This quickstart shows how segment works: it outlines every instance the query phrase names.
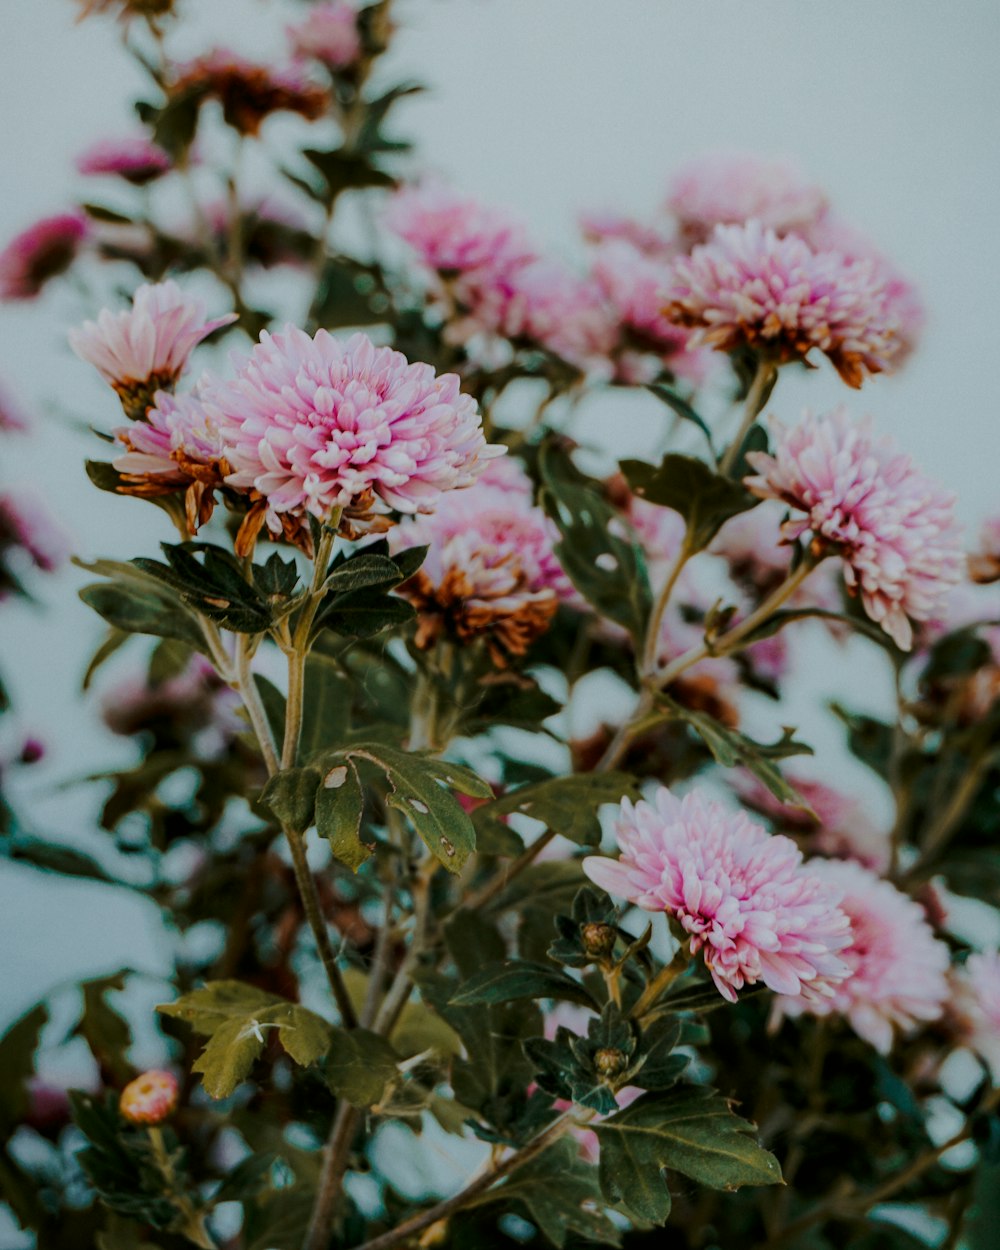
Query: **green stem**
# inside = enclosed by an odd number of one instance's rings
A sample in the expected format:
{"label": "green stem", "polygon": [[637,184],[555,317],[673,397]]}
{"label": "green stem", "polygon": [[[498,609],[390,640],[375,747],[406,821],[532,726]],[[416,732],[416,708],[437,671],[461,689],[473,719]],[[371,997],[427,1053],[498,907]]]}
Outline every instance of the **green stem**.
{"label": "green stem", "polygon": [[269,776],[279,771],[280,764],[270,725],[251,668],[251,637],[241,633],[237,639],[236,656],[236,687],[241,697],[258,741]]}
{"label": "green stem", "polygon": [[629,1013],[629,1018],[641,1021],[649,1013],[665,990],[680,976],[687,967],[690,960],[690,952],[687,946],[680,945],[669,964],[665,965],[647,985]]}
{"label": "green stem", "polygon": [[657,649],[663,618],[678,579],[692,553],[690,538],[686,532],[684,540],[671,567],[658,595],[648,622],[641,664],[641,676],[648,677],[655,672]]}
{"label": "green stem", "polygon": [[330,1136],[324,1148],[319,1184],[302,1250],[328,1250],[333,1212],[349,1162],[350,1148],[362,1114],[345,1100],[341,1100],[337,1110]]}
{"label": "green stem", "polygon": [[184,1221],[176,1230],[194,1244],[205,1250],[215,1250],[215,1243],[209,1235],[204,1223],[204,1213],[197,1210],[194,1205],[181,1188],[167,1150],[162,1131],[158,1126],[150,1126],[147,1130],[151,1144],[156,1165],[163,1179],[166,1190]]}
{"label": "green stem", "polygon": [[776,366],[771,362],[759,359],[745,402],[741,423],[735,437],[724,454],[719,466],[720,474],[729,475],[734,467],[748,432],[759,415],[771,391],[777,372]]}

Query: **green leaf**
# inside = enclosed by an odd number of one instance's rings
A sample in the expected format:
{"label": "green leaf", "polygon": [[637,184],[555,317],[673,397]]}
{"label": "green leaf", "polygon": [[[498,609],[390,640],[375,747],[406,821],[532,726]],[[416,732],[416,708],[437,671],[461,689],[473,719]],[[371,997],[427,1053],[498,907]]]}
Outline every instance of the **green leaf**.
{"label": "green leaf", "polygon": [[379,544],[383,551],[370,548],[334,563],[325,583],[325,596],[316,615],[316,629],[324,628],[347,637],[371,637],[383,630],[411,620],[415,614],[411,605],[405,600],[388,593],[409,575],[406,552],[391,560],[386,553],[387,545]]}
{"label": "green leaf", "polygon": [[328,257],[320,277],[314,309],[317,323],[327,329],[368,326],[386,321],[391,312],[391,304],[380,271],[374,266],[365,265],[346,257]]}
{"label": "green leaf", "polygon": [[384,1037],[364,1029],[356,1029],[349,1032],[337,1028],[332,1048],[323,1068],[324,1078],[334,1093],[359,1108],[371,1107],[383,1100],[386,1090],[398,1077],[398,1067],[401,1057]]}
{"label": "green leaf", "polygon": [[544,484],[540,501],[559,529],[562,537],[555,550],[562,566],[573,585],[601,614],[625,628],[637,642],[643,637],[652,602],[652,597],[644,558],[640,545],[622,516],[602,495],[597,483],[580,473],[564,451],[546,442],[539,451],[539,464]]}
{"label": "green leaf", "polygon": [[759,500],[746,491],[740,483],[717,473],[701,459],[670,452],[657,467],[638,460],[620,461],[620,467],[634,493],[649,502],[670,508],[679,513],[686,522],[689,545],[694,552],[707,546],[726,520],[757,505]]}
{"label": "green leaf", "polygon": [[99,561],[88,564],[77,560],[81,567],[104,574],[111,580],[88,584],[79,591],[79,597],[114,628],[128,634],[139,633],[180,640],[200,649],[204,648],[204,638],[197,623],[175,596],[166,591],[156,580],[130,565],[109,561]]}
{"label": "green leaf", "polygon": [[662,1225],[670,1214],[670,1195],[660,1172],[667,1167],[711,1188],[730,1190],[746,1185],[781,1184],[781,1173],[777,1160],[754,1140],[754,1126],[733,1114],[726,1099],[706,1088],[681,1087],[664,1094],[647,1094],[609,1118],[593,1125],[600,1142],[600,1180],[602,1191],[609,1202],[620,1203],[639,1218]]}
{"label": "green leaf", "polygon": [[252,569],[253,582],[256,589],[265,599],[288,599],[294,594],[298,581],[298,571],[294,561],[283,559],[278,552],[273,552],[262,565],[254,565]]}
{"label": "green leaf", "polygon": [[704,435],[707,441],[710,453],[715,460],[716,455],[710,429],[704,420],[686,400],[667,386],[661,383],[647,384],[647,389],[681,418],[694,424]]}
{"label": "green leaf", "polygon": [[226,1098],[249,1073],[254,1062],[263,1051],[268,1030],[276,1030],[281,1044],[292,1060],[301,1066],[309,1066],[328,1053],[336,1035],[334,1027],[306,1008],[242,982],[229,980],[209,983],[171,1003],[157,1006],[160,1013],[188,1022],[196,1034],[210,1038],[193,1069],[203,1074],[206,1091],[214,1098]]}
{"label": "green leaf", "polygon": [[256,634],[266,632],[272,621],[271,608],[254,587],[246,581],[241,563],[232,553],[213,544],[200,542],[188,542],[181,544],[160,544],[167,560],[166,564],[140,557],[131,561],[132,565],[176,590],[184,603],[229,630]]}
{"label": "green leaf", "polygon": [[597,846],[601,839],[601,828],[596,812],[601,805],[619,803],[623,797],[639,798],[639,785],[629,774],[611,772],[602,774],[588,773],[553,778],[521,787],[476,811],[479,818],[510,814],[516,812],[539,821],[575,843],[584,846]]}
{"label": "green leaf", "polygon": [[450,999],[453,1006],[468,1006],[507,1002],[525,998],[549,998],[578,1003],[596,1009],[597,1003],[582,984],[554,967],[524,960],[507,960],[502,962],[489,964],[464,983],[458,993]]}
{"label": "green leaf", "polygon": [[848,746],[853,755],[884,779],[888,778],[893,751],[895,732],[893,725],[863,713],[855,713],[836,702],[831,702],[830,709],[847,728]]}
{"label": "green leaf", "polygon": [[5,1141],[16,1128],[28,1107],[27,1081],[35,1072],[35,1057],[41,1032],[49,1018],[48,1009],[39,1003],[12,1025],[0,1039],[0,1139]]}
{"label": "green leaf", "polygon": [[306,661],[304,680],[304,706],[299,751],[299,759],[308,762],[321,753],[329,750],[343,741],[350,728],[351,689],[349,680],[335,661],[319,653],[311,653]]}
{"label": "green leaf", "polygon": [[261,793],[258,801],[270,810],[278,821],[298,833],[303,833],[313,824],[316,795],[321,782],[321,774],[317,768],[307,767],[280,771],[270,778]]}
{"label": "green leaf", "polygon": [[320,836],[328,840],[334,858],[355,871],[373,854],[374,846],[363,842],[360,836],[361,823],[364,811],[364,795],[357,769],[349,760],[330,769],[316,793],[315,800],[315,822]]}
{"label": "green leaf", "polygon": [[128,1023],[107,1001],[108,992],[124,990],[127,970],[122,970],[112,975],[82,982],[83,1011],[73,1033],[83,1037],[100,1068],[110,1072],[123,1084],[133,1076],[133,1068],[125,1056],[132,1040]]}
{"label": "green leaf", "polygon": [[373,187],[392,187],[397,184],[392,176],[377,168],[363,155],[343,149],[321,150],[308,148],[303,150],[303,155],[321,175],[326,185],[325,201],[331,203],[345,190]]}

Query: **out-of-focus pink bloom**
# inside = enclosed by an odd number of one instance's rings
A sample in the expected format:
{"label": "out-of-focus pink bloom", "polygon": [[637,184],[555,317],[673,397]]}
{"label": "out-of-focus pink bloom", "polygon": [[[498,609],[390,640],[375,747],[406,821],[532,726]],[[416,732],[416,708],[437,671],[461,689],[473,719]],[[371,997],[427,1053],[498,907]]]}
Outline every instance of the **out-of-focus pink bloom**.
{"label": "out-of-focus pink bloom", "polygon": [[55,525],[39,503],[24,496],[4,493],[0,495],[0,601],[22,590],[17,574],[19,565],[45,572],[54,571],[65,560],[68,550],[66,537]]}
{"label": "out-of-focus pink bloom", "polygon": [[860,594],[866,612],[906,651],[913,645],[910,618],[920,621],[934,615],[950,587],[961,579],[964,559],[953,511],[954,497],[922,474],[889,437],[875,438],[870,419],[855,423],[843,406],[820,418],[807,413],[801,423],[790,431],[776,421],[771,424],[775,435],[774,454],[750,453],[748,458],[758,475],[746,479],[747,488],[762,497],[778,499],[806,516],[792,518],[781,528],[790,542],[809,530],[813,548],[817,555],[838,554],[843,560],[847,588]]}
{"label": "out-of-focus pink bloom", "polygon": [[983,1059],[990,1071],[994,1084],[1000,1084],[1000,952],[993,950],[971,954],[961,969],[954,974],[954,992],[953,1009],[958,1021],[960,1034],[967,1045]]}
{"label": "out-of-focus pink bloom", "polygon": [[172,390],[187,364],[194,347],[215,330],[238,319],[234,312],[206,321],[205,302],[184,293],[174,281],[144,285],[135,292],[131,309],[116,314],[104,308],[95,321],[89,321],[69,333],[70,346],[79,358],[94,365],[119,396],[126,414],[135,419],[143,418],[157,390]]}
{"label": "out-of-focus pink bloom", "polygon": [[618,861],[592,855],[583,860],[584,871],[599,887],[644,909],[669,913],[689,935],[692,954],[700,951],[721,995],[733,1002],[742,986],[760,981],[780,993],[816,999],[830,998],[849,970],[839,953],[851,942],[848,917],[837,907],[837,892],[803,866],[801,853],[789,838],[770,835],[743,812],[734,812],[694,791],[679,800],[662,786],[652,802],[623,800],[615,830],[622,855]]}
{"label": "out-of-focus pink bloom", "polygon": [[595,250],[591,271],[594,281],[613,313],[623,339],[619,355],[625,354],[624,362],[619,357],[618,372],[627,381],[651,381],[665,367],[678,376],[696,383],[704,380],[706,369],[706,352],[689,349],[690,333],[669,319],[663,311],[671,281],[671,269],[666,261],[645,254],[626,240],[609,240]]}
{"label": "out-of-focus pink bloom", "polygon": [[242,134],[256,137],[264,120],[273,113],[281,111],[294,112],[310,122],[324,115],[329,105],[329,93],[309,80],[299,65],[281,69],[251,62],[229,49],[217,47],[192,61],[173,66],[172,79],[167,88],[170,99],[189,97],[200,100],[214,97],[220,103],[226,123]]}
{"label": "out-of-focus pink bloom", "polygon": [[25,432],[30,428],[30,421],[5,386],[0,385],[0,432],[4,433]]}
{"label": "out-of-focus pink bloom", "polygon": [[76,167],[79,173],[87,176],[108,175],[117,176],[134,185],[144,185],[160,177],[172,168],[172,162],[168,154],[143,134],[100,140],[86,149],[76,160]]}
{"label": "out-of-focus pink bloom", "polygon": [[683,167],[673,178],[668,190],[667,207],[677,219],[685,239],[694,243],[705,240],[717,225],[739,224],[754,218],[778,235],[803,228],[820,218],[826,206],[826,196],[819,186],[810,182],[793,161],[745,153],[716,153],[700,157]]}
{"label": "out-of-focus pink bloom", "polygon": [[710,240],[674,262],[672,283],[667,293],[666,314],[679,324],[694,328],[693,343],[728,352],[747,345],[776,363],[805,359],[813,350],[825,353],[847,384],[858,388],[867,376],[889,369],[899,346],[899,323],[880,274],[871,260],[848,261],[837,252],[815,252],[798,236],[780,237],[754,219],[744,225],[717,227]]}
{"label": "out-of-focus pink bloom", "polygon": [[481,315],[480,309],[490,307],[491,298],[500,307],[496,323],[505,336],[516,342],[535,343],[585,371],[605,371],[611,368],[607,359],[614,347],[617,334],[614,318],[597,285],[555,261],[542,259],[516,269],[504,282],[483,290],[481,303],[475,313]]}
{"label": "out-of-focus pink bloom", "polygon": [[74,211],[44,218],[16,236],[0,254],[0,301],[21,301],[35,299],[49,280],[64,272],[73,264],[90,232],[88,220],[82,212]]}
{"label": "out-of-focus pink bloom", "polygon": [[990,583],[1000,580],[1000,512],[985,521],[981,527],[978,551],[969,556],[969,573],[973,580],[979,583]]}
{"label": "out-of-focus pink bloom", "polygon": [[419,610],[417,646],[429,647],[445,632],[467,643],[483,637],[497,665],[506,664],[510,656],[520,656],[548,627],[560,601],[572,601],[574,592],[552,550],[559,537],[556,527],[540,508],[532,504],[530,483],[521,470],[522,484],[514,482],[510,462],[500,461],[490,465],[473,488],[445,496],[430,517],[407,518],[389,534],[393,551],[426,544],[430,548],[422,567],[399,589]]}
{"label": "out-of-focus pink bloom", "polygon": [[647,256],[667,259],[675,250],[675,241],[666,229],[651,225],[613,211],[589,211],[580,215],[579,222],[584,237],[588,242],[599,244],[613,240],[623,240]]}
{"label": "out-of-focus pink bloom", "polygon": [[125,1120],[134,1125],[158,1125],[170,1116],[177,1106],[179,1094],[178,1080],[168,1071],[152,1070],[144,1073],[129,1083],[122,1092],[119,1104],[119,1112]]}
{"label": "out-of-focus pink bloom", "polygon": [[921,907],[893,885],[856,863],[848,860],[814,860],[806,867],[840,896],[840,906],[850,919],[851,941],[840,957],[850,966],[850,976],[835,987],[831,998],[806,1002],[801,998],[782,999],[777,1006],[779,1013],[796,1016],[806,1012],[818,1015],[843,1014],[858,1035],[885,1055],[892,1047],[894,1029],[910,1034],[922,1023],[939,1019],[949,995],[948,977],[949,956],[947,947],[934,936]]}
{"label": "out-of-focus pink bloom", "polygon": [[334,70],[342,70],[354,64],[360,57],[362,48],[358,25],[358,13],[355,5],[348,0],[329,0],[312,6],[306,18],[296,24],[285,27],[292,57],[314,59]]}
{"label": "out-of-focus pink bloom", "polygon": [[125,679],[107,691],[101,700],[101,714],[105,724],[115,735],[132,736],[147,731],[167,734],[171,740],[188,741],[196,737],[204,755],[218,755],[244,726],[238,715],[239,699],[221,680],[210,663],[202,656],[195,656],[181,672],[152,686],[145,676]]}
{"label": "out-of-focus pink bloom", "polygon": [[271,532],[280,533],[282,514],[326,520],[337,507],[357,517],[373,514],[426,512],[438,506],[445,492],[471,485],[502,448],[486,445],[475,400],[461,393],[456,374],[436,375],[428,364],[412,363],[388,347],[378,348],[362,333],[343,341],[320,329],[314,337],[291,325],[274,337],[264,331],[249,357],[238,360],[235,378],[213,385],[208,398],[225,423],[228,457],[234,471],[226,481],[237,489],[258,491]]}

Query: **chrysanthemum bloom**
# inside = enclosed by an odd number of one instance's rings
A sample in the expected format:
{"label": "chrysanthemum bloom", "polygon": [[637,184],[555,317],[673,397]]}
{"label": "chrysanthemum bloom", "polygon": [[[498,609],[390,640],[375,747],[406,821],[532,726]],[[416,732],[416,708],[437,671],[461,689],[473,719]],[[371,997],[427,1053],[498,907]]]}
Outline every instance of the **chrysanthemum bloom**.
{"label": "chrysanthemum bloom", "polygon": [[1000,513],[984,521],[980,533],[979,549],[969,556],[968,564],[970,577],[977,583],[991,583],[1000,580]]}
{"label": "chrysanthemum bloom", "polygon": [[363,523],[393,510],[406,513],[433,511],[445,492],[473,484],[491,458],[504,449],[486,445],[474,399],[461,393],[456,374],[436,375],[430,365],[408,362],[402,354],[373,344],[363,333],[342,341],[321,330],[313,337],[291,325],[274,337],[264,332],[248,358],[239,361],[235,378],[212,386],[210,398],[227,430],[228,458],[234,470],[226,482],[239,490],[259,492],[260,504],[241,535],[244,544],[252,539],[252,527],[265,522],[275,534],[281,531],[282,517],[328,519],[335,509],[344,509],[344,521]]}
{"label": "chrysanthemum bloom", "polygon": [[358,13],[355,5],[348,0],[328,0],[313,6],[304,20],[285,29],[293,57],[318,60],[333,70],[341,70],[353,65],[360,58],[362,47],[358,27]]}
{"label": "chrysanthemum bloom", "polygon": [[67,556],[67,542],[64,534],[56,528],[40,504],[25,497],[2,493],[0,497],[0,602],[11,594],[24,593],[18,574],[22,568],[50,572],[55,570]]}
{"label": "chrysanthemum bloom", "polygon": [[239,698],[222,680],[206,658],[196,655],[182,671],[156,684],[151,684],[146,674],[119,682],[105,693],[101,701],[101,717],[112,733],[129,737],[149,730],[172,743],[196,744],[201,756],[217,755],[244,726],[237,713]]}
{"label": "chrysanthemum bloom", "polygon": [[168,1071],[152,1070],[143,1073],[128,1084],[122,1092],[118,1109],[124,1119],[132,1125],[158,1125],[168,1118],[177,1107],[179,1092],[177,1078]]}
{"label": "chrysanthemum bloom", "polygon": [[4,385],[0,385],[0,432],[4,433],[25,432],[30,428],[30,421],[26,414],[22,411],[17,402],[11,395]]}
{"label": "chrysanthemum bloom", "polygon": [[773,421],[774,454],[750,453],[748,458],[758,475],[746,478],[745,485],[758,496],[777,499],[806,516],[790,518],[781,528],[789,542],[811,531],[811,548],[818,557],[834,553],[842,558],[848,590],[860,594],[866,613],[883,628],[904,651],[912,646],[911,620],[926,620],[937,611],[949,588],[961,579],[964,559],[953,511],[954,497],[923,475],[889,437],[875,438],[869,417],[854,423],[843,406],[820,418],[808,414],[792,431]]}
{"label": "chrysanthemum bloom", "polygon": [[419,611],[416,645],[429,649],[442,634],[465,644],[483,638],[496,665],[503,667],[512,656],[521,656],[550,625],[560,601],[571,601],[575,595],[552,550],[559,537],[556,526],[532,501],[530,483],[521,470],[522,484],[515,483],[510,461],[491,464],[473,488],[446,496],[430,516],[404,520],[389,536],[394,551],[427,544],[430,548],[422,567],[399,590]]}
{"label": "chrysanthemum bloom", "polygon": [[981,1057],[989,1069],[994,1083],[1000,1083],[1000,952],[993,950],[971,954],[961,969],[955,972],[953,1010],[958,1022],[960,1034],[967,1045]]}
{"label": "chrysanthemum bloom", "polygon": [[174,77],[168,88],[169,98],[174,99],[188,96],[200,100],[212,97],[220,102],[227,123],[243,135],[256,136],[264,120],[273,113],[283,111],[296,113],[311,122],[326,113],[329,103],[328,92],[310,81],[297,66],[281,69],[253,63],[226,48],[216,48],[197,59],[174,67]]}
{"label": "chrysanthemum bloom", "polygon": [[815,252],[797,235],[781,237],[754,220],[742,225],[717,227],[709,241],[673,263],[672,283],[666,295],[666,314],[677,323],[694,328],[693,342],[727,352],[747,345],[775,364],[804,359],[814,350],[825,353],[847,384],[858,388],[867,376],[889,369],[899,345],[899,324],[880,275],[871,260],[848,261],[836,252]]}
{"label": "chrysanthemum bloom", "polygon": [[38,296],[47,282],[67,270],[76,259],[89,233],[89,223],[83,212],[70,212],[41,219],[15,237],[0,254],[0,301],[30,300]]}
{"label": "chrysanthemum bloom", "polygon": [[717,225],[739,224],[754,219],[778,234],[800,229],[816,220],[823,214],[826,204],[825,194],[819,186],[808,181],[800,169],[789,160],[744,153],[719,153],[700,157],[682,168],[672,180],[668,191],[667,208],[677,219],[684,237],[690,243],[703,242]]}
{"label": "chrysanthemum bloom", "polygon": [[948,977],[949,949],[935,938],[919,904],[856,862],[845,860],[813,860],[806,867],[826,885],[841,895],[840,906],[850,919],[851,941],[840,954],[851,970],[849,977],[835,987],[832,997],[809,1003],[799,998],[783,999],[777,1006],[778,1013],[796,1016],[806,1012],[818,1015],[844,1014],[855,1032],[884,1055],[891,1049],[895,1029],[910,1034],[922,1023],[939,1019],[949,995]]}
{"label": "chrysanthemum bloom", "polygon": [[578,219],[582,234],[587,242],[599,244],[614,240],[624,240],[646,256],[665,259],[676,252],[675,241],[668,231],[611,210],[607,211],[588,211],[581,214]]}
{"label": "chrysanthemum bloom", "polygon": [[94,365],[117,394],[127,415],[134,420],[143,419],[158,390],[172,390],[184,369],[195,346],[217,329],[238,320],[234,312],[206,322],[205,302],[184,293],[174,281],[144,285],[135,292],[131,309],[115,314],[105,308],[96,319],[69,333],[69,344],[78,357]]}
{"label": "chrysanthemum bloom", "polygon": [[168,154],[144,135],[139,134],[120,138],[100,140],[86,149],[76,160],[76,167],[79,173],[87,176],[106,175],[117,176],[136,186],[146,185],[168,172],[173,166]]}
{"label": "chrysanthemum bloom", "polygon": [[627,241],[619,239],[605,242],[595,250],[590,273],[613,313],[622,339],[616,354],[617,374],[622,380],[635,383],[652,381],[665,367],[678,376],[694,382],[703,381],[706,369],[705,353],[689,349],[690,333],[664,315],[665,292],[670,287],[671,271],[668,263],[644,253]]}
{"label": "chrysanthemum bloom", "polygon": [[816,999],[830,996],[849,970],[839,953],[851,942],[849,920],[837,905],[837,892],[803,866],[801,853],[789,838],[770,835],[743,812],[734,812],[694,791],[679,800],[662,786],[652,802],[623,800],[615,829],[622,857],[616,861],[592,855],[583,860],[584,871],[599,887],[644,909],[668,913],[690,937],[691,953],[701,952],[718,990],[725,998],[735,1002],[739,988],[760,981],[780,993]]}
{"label": "chrysanthemum bloom", "polygon": [[609,373],[612,368],[609,359],[618,338],[616,319],[596,283],[551,260],[541,259],[520,267],[497,281],[481,283],[474,314],[488,328],[495,324],[501,333],[516,344],[542,347],[584,371]]}

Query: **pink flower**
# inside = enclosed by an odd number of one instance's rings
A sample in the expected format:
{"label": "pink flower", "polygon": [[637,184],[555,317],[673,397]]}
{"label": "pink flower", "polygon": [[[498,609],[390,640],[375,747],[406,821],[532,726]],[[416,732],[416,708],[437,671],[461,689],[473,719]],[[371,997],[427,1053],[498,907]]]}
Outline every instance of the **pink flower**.
{"label": "pink flower", "polygon": [[433,511],[446,491],[471,485],[501,448],[486,445],[474,399],[460,392],[456,374],[435,375],[430,365],[413,363],[388,347],[377,348],[363,333],[342,341],[321,330],[313,337],[291,325],[284,332],[273,336],[264,331],[248,358],[238,359],[235,379],[212,384],[206,396],[226,437],[227,455],[234,470],[226,482],[237,489],[257,492],[266,503],[266,522],[275,534],[281,531],[281,516],[328,518],[337,507],[362,513]]}
{"label": "pink flower", "polygon": [[866,612],[906,651],[912,646],[912,620],[931,618],[962,573],[963,555],[953,514],[954,497],[923,475],[889,438],[875,439],[869,418],[855,424],[842,407],[819,419],[810,414],[790,432],[774,421],[775,454],[751,453],[748,458],[759,476],[746,478],[746,486],[761,497],[778,499],[806,516],[789,520],[781,528],[790,541],[811,530],[813,550],[820,555],[834,553],[842,556],[848,589],[860,594]]}
{"label": "pink flower", "polygon": [[846,383],[858,388],[868,375],[889,369],[899,345],[899,325],[879,272],[871,260],[848,261],[836,252],[815,252],[798,236],[780,237],[753,219],[745,225],[717,227],[710,240],[674,262],[672,285],[667,293],[667,315],[679,324],[695,328],[692,343],[728,352],[745,345],[777,363],[805,359],[814,349],[827,355]]}
{"label": "pink flower", "polygon": [[25,497],[2,493],[0,497],[0,601],[15,593],[24,593],[17,573],[20,565],[44,572],[53,572],[67,556],[67,540],[62,531],[56,528],[38,503]]}
{"label": "pink flower", "polygon": [[692,954],[700,951],[718,989],[731,1002],[743,986],[761,981],[779,993],[815,998],[829,997],[849,970],[838,954],[850,941],[849,920],[837,906],[837,894],[803,866],[801,853],[789,838],[769,835],[746,816],[692,792],[680,800],[660,786],[652,803],[623,799],[615,831],[622,854],[618,862],[593,855],[583,860],[584,871],[598,886],[646,910],[667,912],[689,935]]}
{"label": "pink flower", "polygon": [[617,335],[614,318],[597,285],[557,262],[541,259],[517,269],[502,282],[481,289],[476,316],[483,321],[482,310],[489,307],[492,298],[498,313],[492,318],[504,335],[513,341],[539,345],[582,370],[608,370],[607,358],[613,349]]}
{"label": "pink flower", "polygon": [[472,489],[446,495],[431,516],[405,519],[389,536],[393,551],[426,544],[430,548],[422,567],[400,590],[417,607],[420,617],[416,645],[427,648],[445,633],[466,644],[483,637],[496,663],[502,667],[513,656],[523,655],[533,641],[547,629],[560,601],[571,601],[575,595],[552,550],[560,535],[551,520],[532,502],[530,481],[513,461],[492,462]]}
{"label": "pink flower", "polygon": [[74,211],[41,219],[15,237],[0,254],[0,301],[30,300],[38,296],[48,280],[62,273],[72,265],[90,232],[88,220],[82,212]]}
{"label": "pink flower", "polygon": [[892,1047],[894,1028],[906,1034],[914,1031],[920,1022],[929,1022],[940,1018],[949,994],[948,978],[949,956],[947,947],[935,938],[920,906],[889,883],[855,862],[843,860],[813,860],[806,867],[826,885],[841,895],[840,906],[850,919],[851,943],[840,954],[851,970],[849,977],[834,988],[832,997],[806,1003],[800,998],[784,999],[776,1006],[780,1013],[796,1016],[806,1012],[818,1015],[843,1014],[856,1033],[885,1055]]}
{"label": "pink flower", "polygon": [[286,34],[293,57],[318,60],[333,70],[342,70],[354,64],[360,57],[362,49],[358,26],[358,14],[354,4],[346,0],[327,0],[312,7],[307,17],[299,23],[286,27]]}
{"label": "pink flower", "polygon": [[76,166],[79,173],[87,176],[102,175],[116,175],[134,185],[144,185],[160,177],[171,169],[172,163],[168,154],[144,135],[140,134],[121,138],[100,140],[86,149],[77,159]]}
{"label": "pink flower", "polygon": [[754,219],[779,235],[800,228],[818,219],[825,209],[826,197],[821,188],[809,182],[797,166],[788,160],[743,153],[717,153],[697,158],[681,169],[672,180],[668,192],[667,207],[677,219],[684,235],[690,242],[700,242],[709,236],[717,224],[738,224]]}
{"label": "pink flower", "polygon": [[298,66],[280,69],[251,62],[230,50],[216,47],[195,60],[173,66],[173,79],[167,88],[169,99],[190,98],[200,101],[212,97],[220,103],[226,123],[243,135],[256,136],[264,120],[273,113],[281,111],[295,112],[308,121],[315,121],[326,112],[329,104],[329,92],[310,81]]}
{"label": "pink flower", "polygon": [[200,754],[206,757],[219,755],[244,725],[237,713],[239,699],[219,677],[207,659],[196,655],[182,671],[154,685],[145,676],[127,679],[117,684],[104,695],[101,706],[102,719],[112,733],[128,737],[150,730],[166,734],[171,740],[189,742],[196,738]]}
{"label": "pink flower", "polygon": [[954,1008],[959,1024],[960,1032],[967,1045],[983,1059],[990,1071],[994,1083],[1000,1083],[1000,952],[994,950],[971,954],[965,964],[954,976],[955,995]]}
{"label": "pink flower", "polygon": [[132,309],[115,314],[105,308],[96,319],[69,333],[69,342],[74,352],[83,360],[94,365],[119,396],[127,414],[135,420],[144,417],[156,391],[172,389],[186,366],[194,347],[215,330],[238,319],[234,312],[206,322],[205,302],[184,294],[175,282],[167,281],[156,285],[144,284],[134,293]]}
{"label": "pink flower", "polygon": [[27,415],[21,409],[16,399],[13,398],[5,386],[0,385],[0,433],[21,433],[27,431],[30,427],[30,421]]}
{"label": "pink flower", "polygon": [[588,242],[599,244],[614,240],[623,240],[645,255],[665,259],[670,257],[675,250],[675,243],[668,231],[613,211],[588,211],[580,215],[579,222],[584,237]]}
{"label": "pink flower", "polygon": [[135,1125],[159,1125],[176,1109],[179,1093],[178,1082],[175,1076],[167,1071],[146,1071],[127,1085],[120,1096],[119,1110],[124,1120]]}

